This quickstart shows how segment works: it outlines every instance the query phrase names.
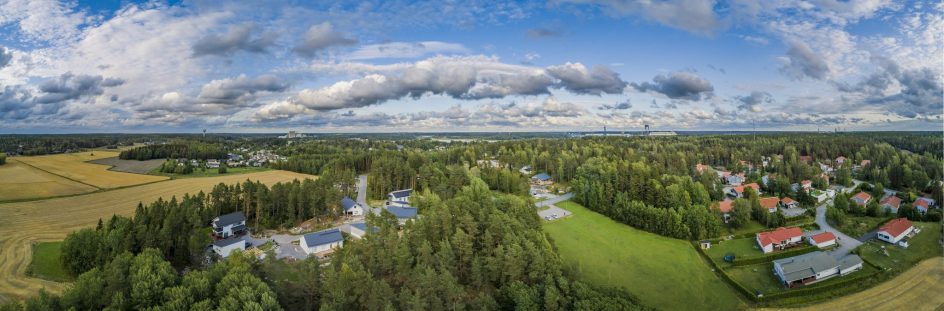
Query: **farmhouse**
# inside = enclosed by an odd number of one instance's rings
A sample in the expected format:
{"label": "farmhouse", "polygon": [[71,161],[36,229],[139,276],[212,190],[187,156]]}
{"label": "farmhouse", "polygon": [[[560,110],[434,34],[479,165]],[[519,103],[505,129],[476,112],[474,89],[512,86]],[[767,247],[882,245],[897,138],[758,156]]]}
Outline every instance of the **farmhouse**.
{"label": "farmhouse", "polygon": [[882,208],[890,212],[890,213],[897,214],[902,200],[896,196],[889,196],[879,201]]}
{"label": "farmhouse", "polygon": [[907,218],[899,218],[890,221],[881,227],[877,233],[878,239],[893,244],[897,243],[903,239],[915,229]]}
{"label": "farmhouse", "polygon": [[851,198],[856,204],[857,204],[861,206],[866,206],[869,202],[871,199],[871,195],[865,192],[860,192],[856,194]]}
{"label": "farmhouse", "polygon": [[237,237],[233,236],[222,240],[215,241],[212,246],[215,253],[224,258],[228,257],[233,251],[237,250],[244,251],[246,248],[246,243],[242,237]]}
{"label": "farmhouse", "polygon": [[839,275],[844,275],[861,269],[862,265],[862,260],[856,255],[849,255],[838,261],[831,256],[824,252],[819,251],[792,257],[773,261],[775,272],[785,286],[792,287],[810,284]]}
{"label": "farmhouse", "polygon": [[785,198],[781,199],[781,203],[784,208],[795,208],[799,207],[799,202],[789,197],[783,197]]}
{"label": "farmhouse", "polygon": [[825,232],[816,234],[809,237],[810,244],[822,249],[831,246],[836,245],[836,239],[835,235],[831,232]]}
{"label": "farmhouse", "polygon": [[531,177],[531,183],[537,185],[549,185],[553,183],[552,179],[551,178],[548,174],[544,173],[540,173]]}
{"label": "farmhouse", "polygon": [[753,188],[755,191],[759,193],[760,186],[756,183],[751,183],[745,185],[733,187],[730,190],[729,195],[733,196],[734,197],[739,198],[743,197],[744,189],[747,188]]}
{"label": "farmhouse", "polygon": [[390,192],[388,195],[387,201],[387,205],[402,206],[409,206],[409,200],[412,194],[413,189],[406,189]]}
{"label": "farmhouse", "polygon": [[787,228],[781,227],[773,231],[756,233],[756,240],[764,254],[772,252],[776,249],[782,250],[796,245],[802,242],[803,233],[801,229],[797,227],[793,227]]}
{"label": "farmhouse", "polygon": [[364,208],[360,204],[356,202],[352,199],[346,196],[341,200],[341,205],[346,215],[357,216],[362,216],[364,213]]}
{"label": "farmhouse", "polygon": [[343,238],[339,229],[334,228],[321,231],[305,234],[300,240],[299,244],[304,252],[307,254],[317,254],[321,255],[330,253],[335,249],[343,246]]}
{"label": "farmhouse", "polygon": [[213,229],[213,234],[218,238],[225,238],[246,233],[247,229],[246,224],[246,216],[241,212],[235,212],[219,216],[213,219],[212,223]]}
{"label": "farmhouse", "polygon": [[769,213],[775,213],[780,202],[780,199],[776,197],[766,197],[768,198],[763,198],[759,199],[759,202],[762,207],[768,210]]}
{"label": "farmhouse", "polygon": [[719,201],[717,208],[722,215],[724,222],[726,223],[730,220],[731,216],[731,213],[733,209],[733,204],[734,200],[726,199],[720,202]]}
{"label": "farmhouse", "polygon": [[918,211],[922,213],[926,213],[929,209],[930,207],[934,205],[934,200],[930,198],[922,197],[917,199],[916,199],[913,204],[913,205]]}
{"label": "farmhouse", "polygon": [[404,225],[408,220],[417,218],[417,208],[413,207],[405,206],[387,206],[386,210],[391,213],[397,218],[400,225]]}

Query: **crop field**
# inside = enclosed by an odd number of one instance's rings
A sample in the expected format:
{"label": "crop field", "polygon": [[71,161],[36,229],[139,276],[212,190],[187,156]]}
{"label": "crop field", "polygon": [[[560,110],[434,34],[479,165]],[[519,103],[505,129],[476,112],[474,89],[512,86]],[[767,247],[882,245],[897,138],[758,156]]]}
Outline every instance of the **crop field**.
{"label": "crop field", "polygon": [[736,310],[746,307],[733,288],[714,274],[689,242],[648,233],[614,221],[602,215],[589,210],[573,202],[567,201],[556,205],[571,212],[575,215],[543,225],[545,230],[549,233],[566,265],[576,267],[578,279],[597,285],[622,289],[636,296],[646,305],[668,310]]}
{"label": "crop field", "polygon": [[116,157],[112,157],[89,161],[89,163],[111,166],[109,170],[114,171],[131,173],[142,174],[147,174],[151,171],[161,166],[166,161],[163,159],[155,159],[142,161],[134,160],[122,160]]}
{"label": "crop field", "polygon": [[60,292],[67,284],[28,277],[26,273],[31,260],[33,243],[55,241],[60,241],[69,233],[81,228],[94,226],[100,218],[109,217],[114,214],[129,215],[133,213],[138,202],[150,202],[160,197],[181,196],[186,193],[206,192],[219,183],[231,184],[249,179],[271,184],[297,179],[314,178],[314,176],[284,171],[274,171],[216,177],[181,179],[68,197],[23,202],[0,204],[0,267],[0,303],[10,299],[20,299],[36,294],[41,287],[53,292]]}
{"label": "crop field", "polygon": [[77,153],[24,157],[18,157],[14,160],[27,164],[36,168],[71,180],[103,189],[114,188],[135,185],[164,180],[166,177],[135,174],[108,170],[110,166],[91,163],[85,161],[97,160],[106,158],[117,157],[119,153],[112,151],[101,151],[97,150]]}
{"label": "crop field", "polygon": [[9,158],[6,164],[0,166],[0,201],[20,200],[47,197],[77,194],[91,192],[97,190],[95,187],[77,182],[52,174],[34,168],[19,162],[13,158]]}

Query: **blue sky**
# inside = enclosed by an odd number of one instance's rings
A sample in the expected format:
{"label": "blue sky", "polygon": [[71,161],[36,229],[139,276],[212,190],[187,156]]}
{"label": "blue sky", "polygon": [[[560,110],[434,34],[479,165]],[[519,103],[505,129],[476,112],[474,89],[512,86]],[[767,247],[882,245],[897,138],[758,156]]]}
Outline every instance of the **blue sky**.
{"label": "blue sky", "polygon": [[941,130],[944,5],[932,1],[836,0],[621,1],[595,0],[516,2],[494,1],[430,1],[326,2],[288,1],[247,2],[187,1],[159,2],[99,1],[62,2],[9,0],[0,5],[0,133],[87,132],[190,132],[205,128],[217,132],[277,132],[291,129],[309,132],[464,131],[557,131],[640,128],[645,124],[665,130],[787,130]]}

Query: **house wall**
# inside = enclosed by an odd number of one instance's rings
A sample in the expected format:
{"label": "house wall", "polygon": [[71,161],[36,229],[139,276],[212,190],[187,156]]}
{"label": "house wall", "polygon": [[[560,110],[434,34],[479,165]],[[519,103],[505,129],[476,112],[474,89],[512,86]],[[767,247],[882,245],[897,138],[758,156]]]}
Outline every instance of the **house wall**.
{"label": "house wall", "polygon": [[359,205],[355,205],[355,206],[348,210],[347,212],[354,216],[359,216],[363,215],[363,208]]}
{"label": "house wall", "polygon": [[774,266],[775,273],[781,281],[781,282],[785,284],[789,283],[785,280],[784,274],[780,265],[775,263]]}
{"label": "house wall", "polygon": [[836,241],[835,240],[831,240],[821,243],[817,244],[814,242],[813,244],[820,248],[824,248],[836,245]]}
{"label": "house wall", "polygon": [[769,253],[773,251],[773,244],[770,244],[765,246],[760,242],[759,237],[755,237],[755,239],[758,244],[761,248],[764,254],[765,253]]}
{"label": "house wall", "polygon": [[300,245],[303,250],[308,254],[317,253],[327,251],[335,248],[339,248],[343,246],[343,241],[340,241],[332,243],[319,245],[308,247],[306,242],[305,242],[303,237]]}
{"label": "house wall", "polygon": [[912,227],[907,230],[903,232],[898,236],[893,237],[887,232],[883,231],[879,231],[877,235],[879,239],[887,242],[890,243],[894,244],[898,242],[914,230],[914,227]]}
{"label": "house wall", "polygon": [[817,280],[831,276],[838,274],[839,274],[839,270],[838,266],[833,268],[822,271],[816,274],[815,279]]}
{"label": "house wall", "polygon": [[214,252],[215,252],[219,255],[224,258],[228,257],[231,253],[232,251],[237,250],[245,250],[245,243],[236,243],[223,247],[213,246]]}

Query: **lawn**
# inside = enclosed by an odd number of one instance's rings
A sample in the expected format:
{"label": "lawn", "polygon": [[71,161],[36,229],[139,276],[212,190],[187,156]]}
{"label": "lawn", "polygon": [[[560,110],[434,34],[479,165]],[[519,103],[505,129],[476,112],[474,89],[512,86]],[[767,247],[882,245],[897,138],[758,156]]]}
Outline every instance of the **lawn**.
{"label": "lawn", "polygon": [[267,171],[271,169],[264,167],[236,167],[232,168],[227,168],[227,172],[224,174],[220,174],[217,169],[196,169],[190,174],[184,174],[162,173],[158,171],[159,168],[151,171],[150,174],[154,175],[171,177],[175,179],[188,178],[213,177],[229,175],[234,175]]}
{"label": "lawn", "polygon": [[46,242],[33,244],[33,256],[29,268],[31,276],[43,279],[60,282],[69,281],[73,279],[64,268],[60,260],[60,252],[61,242]]}
{"label": "lawn", "polygon": [[[725,268],[725,272],[733,279],[739,283],[752,290],[767,294],[777,293],[790,290],[781,284],[779,279],[773,271],[773,263],[769,262],[762,264]],[[814,288],[819,286],[823,286],[842,281],[844,278],[866,274],[871,274],[878,271],[876,268],[867,264],[863,264],[863,269],[845,276],[838,276],[800,288]]]}
{"label": "lawn", "polygon": [[728,240],[723,240],[717,243],[713,243],[710,249],[706,250],[706,252],[714,261],[720,265],[724,265],[724,261],[723,259],[726,254],[731,253],[738,257],[748,257],[763,256],[764,254],[760,249],[754,237],[747,237],[749,238],[744,238]]}
{"label": "lawn", "polygon": [[576,268],[577,277],[583,281],[602,286],[621,288],[637,297],[646,305],[669,310],[689,310],[693,308],[709,310],[732,310],[746,307],[735,291],[712,272],[707,263],[703,261],[689,242],[665,237],[635,229],[624,224],[618,223],[600,214],[591,211],[571,201],[556,204],[574,213],[572,217],[545,224],[544,229],[551,236],[565,264]]}
{"label": "lawn", "polygon": [[752,220],[740,228],[735,229],[730,227],[727,228],[727,235],[737,235],[762,231],[767,230],[765,226],[754,220]]}
{"label": "lawn", "polygon": [[[862,245],[858,249],[860,256],[876,265],[880,267],[894,269],[893,273],[899,273],[914,266],[924,259],[942,255],[942,246],[938,242],[941,238],[941,223],[919,222],[914,222],[915,227],[921,229],[921,232],[909,240],[909,247],[906,249],[880,241],[874,240]],[[889,256],[886,256],[882,250],[883,245]]]}
{"label": "lawn", "polygon": [[890,217],[880,217],[858,216],[848,215],[846,221],[840,226],[837,229],[850,236],[857,238],[865,234],[891,219]]}

